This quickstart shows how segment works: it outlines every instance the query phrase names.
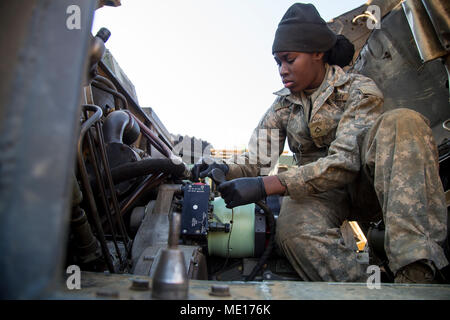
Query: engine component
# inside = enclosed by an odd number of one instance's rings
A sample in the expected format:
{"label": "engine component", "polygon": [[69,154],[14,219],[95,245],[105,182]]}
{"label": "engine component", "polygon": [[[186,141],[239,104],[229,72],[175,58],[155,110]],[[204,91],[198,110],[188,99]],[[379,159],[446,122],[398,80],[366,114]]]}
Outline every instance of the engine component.
{"label": "engine component", "polygon": [[93,39],[90,54],[90,59],[91,65],[97,64],[102,58],[104,54],[106,49],[105,44],[109,38],[111,34],[111,32],[106,28],[101,28]]}
{"label": "engine component", "polygon": [[172,201],[175,193],[181,193],[181,189],[182,185],[176,184],[162,184],[159,188],[157,199],[149,202],[146,207],[147,212],[137,232],[133,242],[132,253],[131,257],[133,264],[137,266],[136,262],[142,254],[148,247],[165,246],[167,240],[167,236],[169,228],[169,221],[168,216],[171,211]]}
{"label": "engine component", "polygon": [[[85,112],[90,111],[95,113],[85,121],[81,126],[77,147],[77,157],[79,169],[83,184],[84,190],[87,196],[94,224],[101,247],[103,256],[110,272],[114,272],[114,267],[108,248],[101,220],[89,180],[88,174],[82,150],[83,143],[85,135],[89,138],[88,140],[92,142],[92,138],[90,135],[89,128],[101,119],[102,114],[102,110],[98,107],[94,105],[84,105]],[[93,155],[92,146],[90,143],[90,154]]]}
{"label": "engine component", "polygon": [[130,145],[136,141],[140,133],[140,129],[138,124],[130,114],[123,111],[114,111],[107,116],[103,126],[104,138],[106,143],[117,143]]}
{"label": "engine component", "polygon": [[208,243],[208,254],[223,257],[237,258],[248,257],[252,257],[256,256],[255,247],[255,204],[250,204],[230,209],[226,208],[226,204],[222,198],[216,197],[213,202],[214,212],[212,221],[231,225],[230,232],[220,231],[209,232],[207,237]]}
{"label": "engine component", "polygon": [[[103,125],[104,139],[106,146],[106,150],[108,157],[109,164],[112,169],[120,165],[141,160],[138,154],[128,145],[134,142],[138,137],[140,133],[139,127],[134,118],[124,111],[114,111],[108,115]],[[138,180],[134,179],[133,180],[120,183],[117,187],[118,194],[122,195],[129,191]]]}
{"label": "engine component", "polygon": [[219,231],[227,233],[230,232],[230,223],[224,223],[213,221],[209,223],[209,231],[213,232],[215,231]]}
{"label": "engine component", "polygon": [[167,173],[179,178],[185,174],[186,168],[182,162],[177,164],[171,159],[148,159],[142,160],[138,153],[132,149],[129,145],[135,142],[139,136],[141,131],[139,121],[136,117],[133,117],[131,113],[123,111],[114,111],[107,116],[103,126],[104,136],[108,158],[114,183],[116,184],[116,190],[119,196],[125,195],[129,191],[139,182],[141,177],[151,174]]}
{"label": "engine component", "polygon": [[138,161],[141,159],[136,152],[128,146],[124,144],[120,143],[115,143],[114,142],[106,144],[106,149],[110,166],[114,168],[125,163]]}
{"label": "engine component", "polygon": [[127,163],[122,165],[120,165],[111,170],[112,177],[114,182],[117,183],[136,177],[148,175],[149,174],[166,173],[170,174],[175,177],[182,177],[185,171],[185,166],[183,163],[179,164],[175,164],[171,159],[165,159],[158,158],[154,159],[146,159],[134,162]]}
{"label": "engine component", "polygon": [[252,281],[256,275],[261,269],[268,259],[274,247],[275,243],[275,218],[273,213],[269,206],[268,206],[262,201],[255,202],[259,207],[263,209],[267,218],[268,224],[269,229],[270,227],[270,235],[267,246],[257,264],[254,268],[252,272],[246,279],[246,281]]}
{"label": "engine component", "polygon": [[182,251],[178,249],[178,243],[181,224],[181,219],[180,214],[173,212],[169,230],[168,247],[167,249],[163,250],[154,274],[152,284],[152,297],[158,299],[187,299],[189,286],[188,285],[187,271],[184,262],[184,256]]}
{"label": "engine component", "polygon": [[227,208],[223,199],[218,197],[214,199],[213,195],[210,191],[210,186],[202,183],[195,183],[184,186],[184,198],[182,202],[182,222],[181,235],[185,244],[191,241],[203,244],[207,242],[208,251],[208,255],[213,256],[232,258],[254,257],[258,257],[263,254],[266,244],[266,220],[263,214],[259,212],[261,208],[251,204],[244,206],[240,206],[232,210]]}
{"label": "engine component", "polygon": [[[109,164],[112,170],[117,167],[126,163],[130,163],[139,161],[140,159],[139,155],[131,148],[125,144],[112,142],[106,145],[106,151],[108,159]],[[133,186],[137,183],[137,179],[133,179],[128,181],[124,181],[116,185],[116,190],[118,195],[121,196],[130,191]]]}
{"label": "engine component", "polygon": [[111,34],[109,30],[105,28],[101,28],[96,35],[92,40],[90,51],[90,73],[91,77],[95,76],[97,72],[97,65],[101,60],[106,50],[105,43],[109,38]]}
{"label": "engine component", "polygon": [[[208,280],[206,257],[203,255],[201,247],[189,245],[179,245],[178,248],[183,253],[185,266],[187,271],[188,279],[203,280]],[[157,265],[166,246],[158,245],[148,246],[142,253],[138,260],[137,258],[132,274],[152,277],[154,276]]]}
{"label": "engine component", "polygon": [[184,196],[182,212],[181,229],[182,236],[206,236],[208,228],[208,214],[213,208],[209,206],[210,188],[208,184],[197,183],[199,184],[189,184],[184,189]]}
{"label": "engine component", "polygon": [[90,263],[101,258],[102,254],[98,240],[95,238],[84,210],[80,207],[83,197],[81,190],[75,175],[73,173],[73,185],[72,204],[71,227],[71,231],[74,239],[75,247],[75,253],[77,261],[82,264]]}
{"label": "engine component", "polygon": [[138,206],[132,210],[130,217],[130,223],[129,221],[130,234],[133,239],[134,238],[142,223],[146,214],[146,207],[142,207]]}
{"label": "engine component", "polygon": [[99,244],[97,240],[93,234],[86,215],[84,211],[79,206],[77,208],[73,210],[71,224],[72,231],[74,235],[76,246],[76,251],[78,259],[81,264],[86,264],[96,260],[102,256]]}
{"label": "engine component", "polygon": [[261,210],[256,204],[255,213],[255,225],[254,229],[255,235],[255,256],[258,257],[262,255],[265,249],[266,245],[266,218],[263,212],[264,212],[262,208]]}

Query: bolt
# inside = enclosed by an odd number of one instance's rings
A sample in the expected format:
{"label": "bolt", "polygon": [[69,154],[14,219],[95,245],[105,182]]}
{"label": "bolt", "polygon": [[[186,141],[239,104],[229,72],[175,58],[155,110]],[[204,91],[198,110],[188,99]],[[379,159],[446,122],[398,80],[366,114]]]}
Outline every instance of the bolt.
{"label": "bolt", "polygon": [[136,279],[132,279],[132,284],[130,288],[132,290],[142,291],[149,290],[149,281],[145,279],[141,279],[135,278]]}
{"label": "bolt", "polygon": [[213,296],[219,296],[223,297],[230,296],[229,286],[227,285],[212,285],[211,288],[211,290],[209,294]]}

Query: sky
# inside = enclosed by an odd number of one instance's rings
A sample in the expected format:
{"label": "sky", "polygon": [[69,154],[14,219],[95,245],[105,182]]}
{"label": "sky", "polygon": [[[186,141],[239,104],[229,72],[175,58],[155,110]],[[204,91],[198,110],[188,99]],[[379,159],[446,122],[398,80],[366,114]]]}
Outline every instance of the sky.
{"label": "sky", "polygon": [[[135,87],[140,107],[152,107],[170,133],[192,136],[208,141],[215,149],[242,149],[246,147],[254,129],[265,112],[275,100],[273,93],[283,87],[271,50],[274,35],[278,24],[287,9],[297,1],[276,0],[122,0],[120,7],[104,7],[96,10],[92,31],[93,35],[103,26],[112,32],[106,45]],[[308,2],[314,4],[326,22],[363,4],[364,0],[319,0]]]}

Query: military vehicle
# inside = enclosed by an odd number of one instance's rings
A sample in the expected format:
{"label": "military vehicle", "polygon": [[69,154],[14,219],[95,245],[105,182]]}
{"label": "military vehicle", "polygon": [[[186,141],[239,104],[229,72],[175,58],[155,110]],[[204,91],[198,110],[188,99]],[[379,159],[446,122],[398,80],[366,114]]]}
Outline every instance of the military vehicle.
{"label": "military vehicle", "polygon": [[[265,299],[450,299],[450,284],[406,285],[394,283],[383,248],[383,222],[356,226],[357,240],[368,239],[358,249],[362,260],[367,259],[380,269],[381,290],[372,289],[378,282],[356,283],[323,283],[302,281],[276,247],[273,240],[280,203],[280,197],[269,197],[265,202],[227,209],[215,189],[223,177],[217,176],[204,183],[190,183],[188,166],[176,151],[172,136],[158,118],[155,110],[140,108],[132,84],[106,49],[109,31],[103,27],[94,37],[90,32],[95,10],[102,5],[118,6],[120,1],[54,1],[29,1],[1,2],[1,24],[0,147],[0,296],[4,299],[189,299],[242,300]],[[356,53],[348,71],[361,73],[374,79],[385,95],[385,110],[403,107],[414,109],[429,118],[439,149],[440,172],[449,205],[450,129],[449,86],[450,4],[444,0],[372,0],[330,21],[329,26],[337,33],[346,35],[355,45]],[[449,255],[448,237],[442,245]]]}

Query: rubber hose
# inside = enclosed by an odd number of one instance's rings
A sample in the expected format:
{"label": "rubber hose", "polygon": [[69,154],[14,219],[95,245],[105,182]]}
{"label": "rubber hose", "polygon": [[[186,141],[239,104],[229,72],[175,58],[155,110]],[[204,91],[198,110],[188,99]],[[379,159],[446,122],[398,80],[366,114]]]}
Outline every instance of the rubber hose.
{"label": "rubber hose", "polygon": [[138,139],[140,133],[140,129],[138,123],[130,115],[123,111],[114,111],[107,116],[103,126],[104,139],[107,144],[112,142],[117,143],[124,143],[130,145]]}
{"label": "rubber hose", "polygon": [[137,177],[143,176],[154,173],[168,173],[176,177],[182,177],[185,172],[185,166],[183,163],[179,164],[175,164],[171,159],[159,158],[155,159],[145,159],[140,161],[127,163],[116,167],[111,170],[112,177],[115,184]]}
{"label": "rubber hose", "polygon": [[257,264],[253,269],[249,276],[244,281],[252,281],[256,275],[261,269],[267,260],[271,253],[274,247],[275,243],[275,219],[273,213],[269,207],[261,201],[254,203],[262,208],[265,213],[268,225],[271,231],[268,244],[263,254]]}

